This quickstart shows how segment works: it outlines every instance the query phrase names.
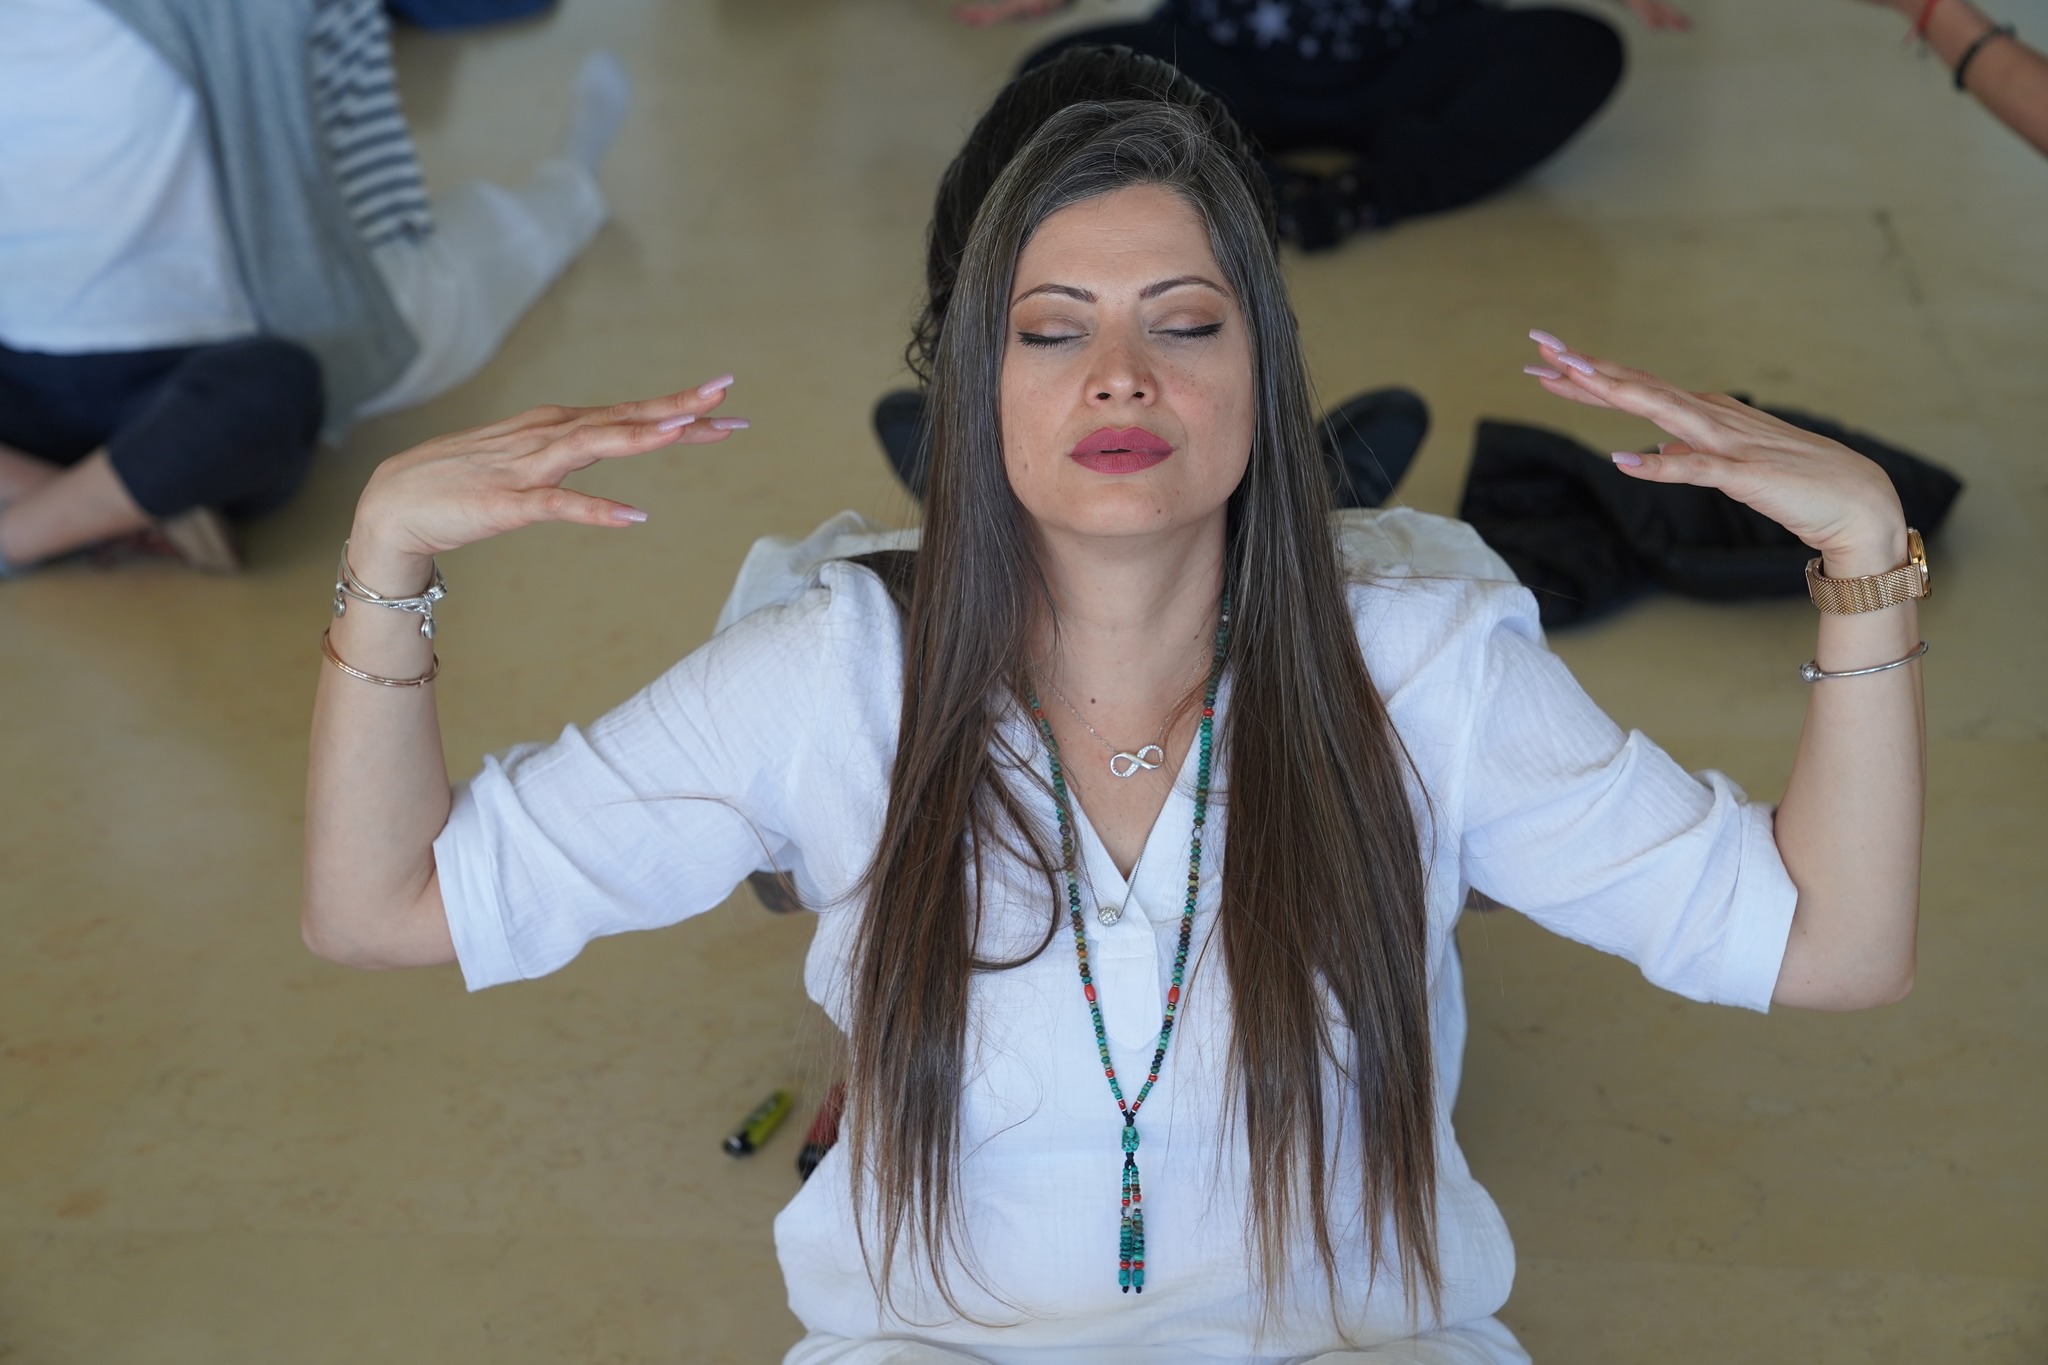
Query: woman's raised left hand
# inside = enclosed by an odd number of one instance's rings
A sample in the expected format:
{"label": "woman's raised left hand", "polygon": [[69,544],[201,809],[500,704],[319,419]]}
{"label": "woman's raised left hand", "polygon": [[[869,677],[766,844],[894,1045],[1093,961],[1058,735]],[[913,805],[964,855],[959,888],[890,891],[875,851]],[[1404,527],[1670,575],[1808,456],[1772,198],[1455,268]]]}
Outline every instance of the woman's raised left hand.
{"label": "woman's raised left hand", "polygon": [[1612,458],[1622,474],[1645,481],[1690,484],[1717,489],[1781,525],[1824,557],[1826,573],[1838,577],[1882,573],[1905,561],[1905,517],[1890,479],[1875,463],[1839,443],[1791,425],[1726,395],[1682,390],[1649,373],[1572,351],[1554,336],[1537,330],[1531,333],[1542,363],[1526,368],[1549,393],[1577,402],[1630,413],[1652,422],[1671,437],[1652,453],[1616,452]]}

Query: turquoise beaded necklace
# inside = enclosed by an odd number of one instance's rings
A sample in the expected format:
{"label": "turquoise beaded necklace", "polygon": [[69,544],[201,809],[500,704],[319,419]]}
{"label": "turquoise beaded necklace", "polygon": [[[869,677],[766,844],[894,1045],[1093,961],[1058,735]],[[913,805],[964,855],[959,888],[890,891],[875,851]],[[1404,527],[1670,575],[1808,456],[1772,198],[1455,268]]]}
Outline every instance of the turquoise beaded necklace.
{"label": "turquoise beaded necklace", "polygon": [[1169,1047],[1180,1003],[1200,885],[1202,842],[1210,790],[1214,711],[1230,621],[1230,600],[1224,594],[1213,649],[1212,665],[1205,685],[1198,736],[1199,752],[1186,896],[1161,1030],[1147,1077],[1134,1099],[1127,1101],[1115,1071],[1089,962],[1078,878],[1077,843],[1059,748],[1035,687],[1026,682],[1027,703],[1047,751],[1071,925],[1073,930],[1083,996],[1089,1009],[1101,1062],[1113,1097],[1124,1119],[1118,1283],[1123,1292],[1144,1292],[1145,1248],[1141,1182],[1135,1155],[1139,1146],[1138,1113],[1157,1081]]}

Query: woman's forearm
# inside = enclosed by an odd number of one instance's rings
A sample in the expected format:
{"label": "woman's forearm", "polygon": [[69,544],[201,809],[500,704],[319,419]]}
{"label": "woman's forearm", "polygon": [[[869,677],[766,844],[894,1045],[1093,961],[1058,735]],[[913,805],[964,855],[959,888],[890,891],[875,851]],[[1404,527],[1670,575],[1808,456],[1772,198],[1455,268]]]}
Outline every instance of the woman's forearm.
{"label": "woman's forearm", "polygon": [[[1826,1009],[1852,1009],[1895,1001],[1910,990],[1914,971],[1924,800],[1924,733],[1921,664],[1913,663],[1883,673],[1813,682],[1795,763],[1776,820],[1777,845],[1798,892],[1797,910],[1774,998],[1780,1004]],[[1904,657],[1919,646],[1916,604],[1908,602],[1869,613],[1820,616],[1815,662],[1832,673],[1868,667]],[[1873,539],[1873,547],[1828,560],[1823,569],[1831,578],[1883,573],[1906,562],[1903,526]]]}
{"label": "woman's forearm", "polygon": [[[302,935],[312,951],[336,961],[367,967],[426,965],[454,960],[436,877],[432,844],[447,820],[450,796],[432,685],[395,687],[362,681],[323,660],[315,705],[308,778]],[[420,677],[432,667],[432,642],[421,635],[417,616],[353,600],[343,616],[330,622],[334,653],[358,670],[394,680]],[[362,582],[385,597],[422,592],[432,563],[385,550],[359,531],[349,550],[353,571]]]}
{"label": "woman's forearm", "polygon": [[[426,965],[455,959],[432,849],[451,807],[432,686],[381,686],[330,664],[322,664],[310,749],[302,933],[310,949],[358,967]],[[622,503],[564,488],[563,479],[593,464],[676,446],[714,444],[749,426],[746,418],[712,418],[734,380],[727,375],[683,392],[604,408],[540,407],[487,426],[431,440],[380,463],[360,499],[348,557],[354,574],[371,592],[386,597],[421,593],[430,582],[434,555],[541,522],[560,522],[622,530],[646,520],[646,513]],[[434,664],[418,616],[354,599],[330,629],[335,654],[352,670],[384,679],[420,679]]]}
{"label": "woman's forearm", "polygon": [[[1814,681],[1793,771],[1776,818],[1775,841],[1798,895],[1790,937],[1773,999],[1784,1004],[1845,1010],[1897,1000],[1909,990],[1913,978],[1924,789],[1923,731],[1917,662],[1877,673]],[[1636,480],[1717,488],[1819,549],[1828,577],[1856,578],[1890,572],[1908,559],[1907,533],[1898,495],[1882,469],[1852,450],[1727,396],[1681,390],[1651,374],[1577,353],[1548,332],[1531,331],[1543,364],[1527,368],[1546,391],[1577,402],[1642,415],[1674,438],[1649,451],[1614,453],[1616,468]],[[1904,658],[1918,646],[1917,616],[1910,602],[1876,611],[1822,617],[1815,662],[1828,673],[1873,668]]]}
{"label": "woman's forearm", "polygon": [[[1963,87],[1992,113],[2042,153],[2048,156],[2048,59],[2015,37],[1998,37],[1984,44],[1970,60]],[[1966,0],[1935,0],[1925,31],[1926,43],[1951,71],[1996,22]]]}

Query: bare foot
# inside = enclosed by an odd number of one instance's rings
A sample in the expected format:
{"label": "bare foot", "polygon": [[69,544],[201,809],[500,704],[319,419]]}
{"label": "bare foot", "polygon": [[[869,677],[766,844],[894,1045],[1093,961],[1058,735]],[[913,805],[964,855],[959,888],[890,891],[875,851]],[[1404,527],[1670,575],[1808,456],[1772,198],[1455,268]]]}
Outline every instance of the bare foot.
{"label": "bare foot", "polygon": [[76,464],[40,481],[36,486],[0,510],[0,559],[18,570],[67,552],[150,526],[152,518],[137,505],[112,467],[104,447]]}
{"label": "bare foot", "polygon": [[12,502],[59,475],[62,467],[50,462],[33,457],[0,443],[0,504]]}

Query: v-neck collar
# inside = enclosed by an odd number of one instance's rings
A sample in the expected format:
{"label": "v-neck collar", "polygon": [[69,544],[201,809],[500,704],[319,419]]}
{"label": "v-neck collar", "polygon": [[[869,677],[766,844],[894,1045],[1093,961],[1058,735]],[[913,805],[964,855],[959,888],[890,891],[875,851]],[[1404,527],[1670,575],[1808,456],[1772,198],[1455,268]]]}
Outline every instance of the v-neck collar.
{"label": "v-neck collar", "polygon": [[1098,904],[1116,903],[1126,914],[1149,920],[1144,903],[1155,898],[1150,892],[1156,883],[1153,873],[1160,867],[1177,865],[1184,869],[1192,836],[1193,793],[1199,741],[1190,743],[1168,793],[1146,835],[1129,879],[1120,872],[1080,801],[1072,783],[1068,784],[1068,802],[1078,836],[1085,890],[1093,893]]}
{"label": "v-neck collar", "polygon": [[[1146,835],[1130,879],[1120,873],[1070,782],[1067,789],[1070,813],[1075,829],[1084,897],[1092,896],[1095,905],[1084,904],[1084,920],[1093,934],[1117,927],[1101,925],[1094,912],[1101,904],[1115,903],[1124,909],[1118,924],[1134,919],[1150,924],[1156,914],[1180,914],[1184,908],[1185,875],[1193,832],[1194,793],[1200,745],[1198,735],[1188,746],[1168,794]],[[1020,719],[1030,738],[1033,761],[1042,768],[1045,761],[1045,742],[1026,711]],[[1218,684],[1215,711],[1219,729],[1232,686],[1227,669]],[[1216,804],[1213,792],[1219,772],[1220,743],[1212,756],[1211,825]],[[1050,808],[1053,800],[1047,792],[1044,803]]]}

